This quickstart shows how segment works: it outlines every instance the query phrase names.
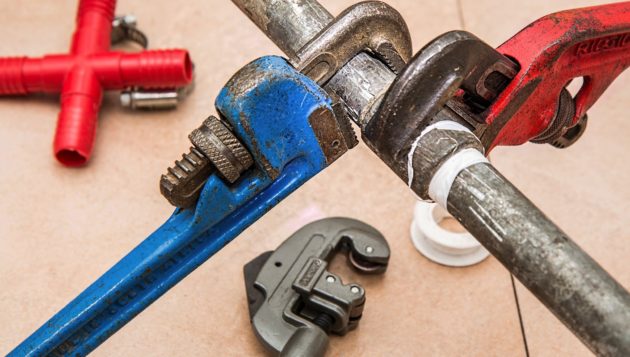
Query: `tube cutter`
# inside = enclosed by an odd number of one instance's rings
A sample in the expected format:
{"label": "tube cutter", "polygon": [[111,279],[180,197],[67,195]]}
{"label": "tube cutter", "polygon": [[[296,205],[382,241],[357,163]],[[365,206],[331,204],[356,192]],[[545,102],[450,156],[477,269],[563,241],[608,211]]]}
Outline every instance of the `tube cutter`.
{"label": "tube cutter", "polygon": [[348,252],[348,263],[359,272],[367,274],[379,274],[385,272],[390,255],[387,241],[376,229],[362,222],[353,219],[337,217],[319,220],[303,227],[286,240],[274,251],[264,253],[244,266],[244,274],[251,321],[255,334],[268,350],[283,356],[323,356],[328,344],[328,332],[343,335],[350,330],[356,328],[362,316],[366,299],[365,290],[357,283],[343,284],[340,277],[327,270],[328,263],[337,252]]}

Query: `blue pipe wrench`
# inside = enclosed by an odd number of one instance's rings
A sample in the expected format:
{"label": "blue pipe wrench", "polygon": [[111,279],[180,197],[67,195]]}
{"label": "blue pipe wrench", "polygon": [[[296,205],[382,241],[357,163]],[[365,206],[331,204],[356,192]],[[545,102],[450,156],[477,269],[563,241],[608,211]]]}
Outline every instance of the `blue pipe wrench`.
{"label": "blue pipe wrench", "polygon": [[98,346],[169,289],[199,266],[301,185],[324,169],[350,148],[344,129],[333,112],[333,99],[312,80],[298,72],[281,57],[263,57],[247,65],[232,77],[217,97],[215,104],[220,114],[232,127],[235,134],[254,156],[255,165],[233,184],[228,184],[215,174],[208,178],[195,209],[177,209],[165,223],[11,352],[8,356],[73,355],[86,355]]}

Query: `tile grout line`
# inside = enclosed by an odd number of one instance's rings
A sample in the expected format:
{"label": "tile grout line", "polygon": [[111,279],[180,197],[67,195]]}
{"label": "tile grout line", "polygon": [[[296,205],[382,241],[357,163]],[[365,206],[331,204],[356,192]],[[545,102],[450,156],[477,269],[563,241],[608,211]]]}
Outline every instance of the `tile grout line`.
{"label": "tile grout line", "polygon": [[461,0],[456,0],[458,16],[461,28],[464,30],[466,30],[466,25],[463,12],[463,8]]}
{"label": "tile grout line", "polygon": [[514,297],[516,304],[518,317],[525,350],[526,357],[530,357],[528,346],[522,315],[518,296],[515,284],[514,276],[510,273],[510,277],[514,295]]}
{"label": "tile grout line", "polygon": [[[514,280],[514,276],[510,272],[510,278],[517,310],[517,314],[518,316],[521,333],[523,340],[525,352],[526,357],[530,357],[528,345],[521,311],[520,304]],[[457,10],[460,25],[463,30],[467,30],[466,25],[462,4],[462,0],[456,0]]]}

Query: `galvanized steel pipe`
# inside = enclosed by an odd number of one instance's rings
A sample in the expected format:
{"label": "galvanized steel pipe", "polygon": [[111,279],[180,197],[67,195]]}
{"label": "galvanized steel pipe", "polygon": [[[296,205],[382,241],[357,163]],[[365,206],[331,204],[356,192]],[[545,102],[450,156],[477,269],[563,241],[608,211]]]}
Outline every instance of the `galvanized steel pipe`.
{"label": "galvanized steel pipe", "polygon": [[455,180],[448,196],[448,211],[533,293],[545,305],[596,354],[604,356],[630,356],[630,294],[587,254],[493,167],[488,164],[476,164],[461,171]]}

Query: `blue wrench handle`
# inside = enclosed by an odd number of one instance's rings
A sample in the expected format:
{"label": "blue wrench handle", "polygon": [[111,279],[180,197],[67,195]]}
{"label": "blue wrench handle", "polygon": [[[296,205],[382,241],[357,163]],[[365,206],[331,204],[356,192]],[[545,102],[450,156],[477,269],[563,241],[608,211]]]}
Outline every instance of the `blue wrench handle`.
{"label": "blue wrench handle", "polygon": [[[280,57],[264,57],[247,65],[230,80],[217,99],[216,106],[254,156],[256,168],[249,171],[233,185],[229,186],[215,175],[210,177],[194,210],[176,210],[165,223],[11,352],[8,356],[74,355],[86,355],[228,243],[301,185],[326,167],[326,159],[308,119],[315,110],[324,107],[331,110],[331,100],[318,85],[296,71]],[[254,73],[256,86],[246,86],[248,78]],[[238,83],[246,89],[232,87]]]}

